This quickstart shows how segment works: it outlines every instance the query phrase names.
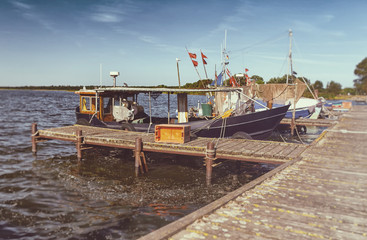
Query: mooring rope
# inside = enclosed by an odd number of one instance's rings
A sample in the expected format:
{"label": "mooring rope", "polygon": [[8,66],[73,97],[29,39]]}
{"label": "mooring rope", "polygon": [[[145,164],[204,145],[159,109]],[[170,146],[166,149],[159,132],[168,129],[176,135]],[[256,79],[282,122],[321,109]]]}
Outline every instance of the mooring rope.
{"label": "mooring rope", "polygon": [[219,138],[216,139],[216,142],[214,148],[216,149],[219,143],[219,141],[222,137],[223,139],[225,135],[226,125],[227,118],[224,118],[222,122],[220,135]]}
{"label": "mooring rope", "polygon": [[148,134],[150,131],[150,130],[152,123],[152,117],[151,102],[151,92],[149,92],[149,115],[150,119],[149,126],[147,132]]}
{"label": "mooring rope", "polygon": [[295,128],[297,135],[299,139],[302,144],[305,144],[302,140],[299,134],[297,126],[295,126]]}

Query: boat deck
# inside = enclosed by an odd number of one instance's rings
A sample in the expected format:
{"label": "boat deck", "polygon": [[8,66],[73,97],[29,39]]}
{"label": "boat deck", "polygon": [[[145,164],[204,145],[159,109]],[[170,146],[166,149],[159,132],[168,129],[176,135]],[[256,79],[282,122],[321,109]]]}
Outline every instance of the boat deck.
{"label": "boat deck", "polygon": [[326,131],[307,149],[297,158],[282,165],[220,199],[168,225],[141,238],[142,239],[273,239],[367,239],[367,233],[367,110],[367,106],[354,106],[352,111],[343,115],[339,123]]}

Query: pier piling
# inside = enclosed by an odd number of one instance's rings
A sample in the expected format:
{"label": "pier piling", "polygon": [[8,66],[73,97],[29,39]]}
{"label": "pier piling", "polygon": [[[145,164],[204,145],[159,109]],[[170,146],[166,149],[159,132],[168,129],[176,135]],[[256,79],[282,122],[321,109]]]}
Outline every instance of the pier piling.
{"label": "pier piling", "polygon": [[33,154],[36,154],[37,152],[37,142],[36,138],[37,132],[37,123],[32,123],[31,130],[32,135],[31,138],[32,146],[32,150]]}
{"label": "pier piling", "polygon": [[205,160],[206,164],[206,182],[207,186],[209,186],[211,185],[212,171],[212,167],[213,161],[215,157],[215,152],[214,143],[212,142],[208,142],[207,145],[207,152]]}
{"label": "pier piling", "polygon": [[82,144],[82,130],[77,130],[76,135],[77,139],[76,143],[77,155],[78,161],[81,161],[82,157],[82,152],[81,148]]}
{"label": "pier piling", "polygon": [[138,177],[139,173],[139,166],[142,174],[143,172],[143,170],[140,155],[141,157],[142,145],[142,138],[139,137],[135,139],[135,149],[134,153],[135,157],[135,176]]}

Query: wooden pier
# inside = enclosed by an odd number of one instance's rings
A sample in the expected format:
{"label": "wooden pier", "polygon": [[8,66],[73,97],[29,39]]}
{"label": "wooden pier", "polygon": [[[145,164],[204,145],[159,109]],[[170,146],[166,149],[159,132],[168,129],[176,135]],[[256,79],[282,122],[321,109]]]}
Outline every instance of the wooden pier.
{"label": "wooden pier", "polygon": [[336,125],[328,129],[307,149],[297,157],[283,164],[257,179],[245,185],[231,193],[192,213],[145,236],[140,239],[285,239],[367,239],[367,105],[363,106],[354,106],[351,112],[345,113]]}
{"label": "wooden pier", "polygon": [[[315,119],[301,118],[295,120],[295,125],[311,126],[326,127],[330,127],[337,123],[338,122],[337,120],[323,119]],[[287,118],[283,118],[280,123],[282,124],[286,124],[291,125],[292,121],[292,119]]]}
{"label": "wooden pier", "polygon": [[196,138],[184,144],[178,144],[155,142],[155,138],[154,134],[150,133],[130,132],[126,131],[77,125],[41,130],[37,130],[37,124],[32,124],[32,152],[37,153],[37,143],[41,141],[50,140],[58,140],[74,142],[76,145],[78,159],[82,159],[82,152],[85,147],[100,146],[135,150],[135,174],[139,175],[139,168],[142,173],[148,169],[145,161],[144,152],[155,152],[203,157],[206,162],[207,185],[211,184],[212,167],[216,159],[225,159],[243,161],[257,162],[277,164],[281,164],[292,160],[299,156],[309,146],[299,144],[249,140],[239,139],[226,139]]}

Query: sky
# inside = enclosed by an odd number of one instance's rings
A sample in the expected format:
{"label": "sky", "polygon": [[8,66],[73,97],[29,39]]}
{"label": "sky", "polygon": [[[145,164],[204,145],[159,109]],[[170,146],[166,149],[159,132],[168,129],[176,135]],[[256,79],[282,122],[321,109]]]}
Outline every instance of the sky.
{"label": "sky", "polygon": [[215,70],[220,71],[221,65],[221,50],[225,45],[229,58],[229,70],[234,74],[249,70],[248,74],[262,76],[266,82],[273,77],[280,77],[289,72],[287,59],[290,45],[289,30],[293,31],[292,44],[292,55],[293,69],[298,75],[310,79],[312,83],[317,80],[322,81],[325,87],[328,82],[333,81],[340,83],[344,87],[353,87],[354,69],[367,55],[367,0],[284,0],[233,0],[229,1],[209,0],[134,0],[0,0],[0,86],[101,85],[112,85],[112,79],[109,75],[110,71],[119,71],[121,75],[117,79],[117,85],[127,84],[131,86],[155,86],[161,84],[172,86],[178,86],[177,59],[178,63],[181,85],[197,81],[199,77],[186,51],[198,54],[198,71],[201,78],[206,78],[200,55],[201,50],[207,57],[206,71],[209,78],[214,79]]}

